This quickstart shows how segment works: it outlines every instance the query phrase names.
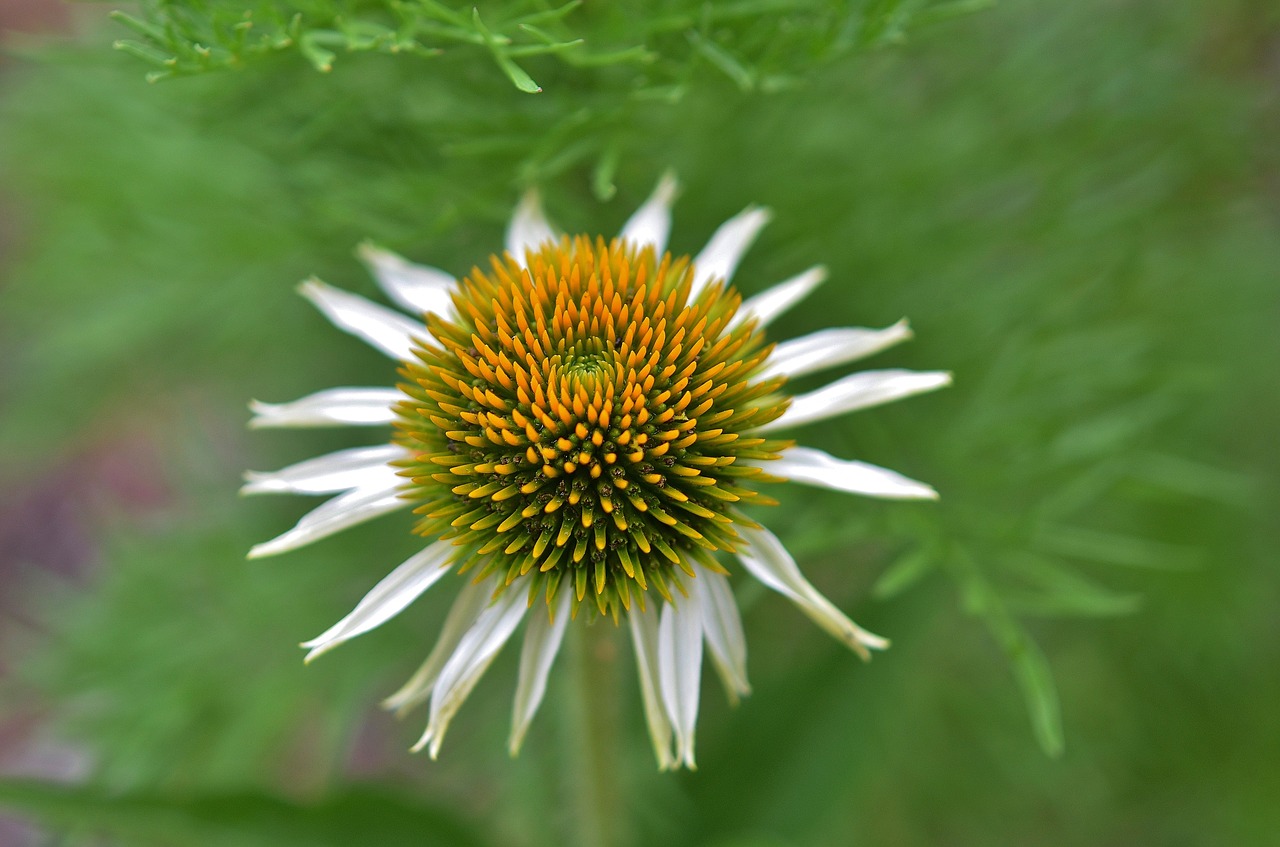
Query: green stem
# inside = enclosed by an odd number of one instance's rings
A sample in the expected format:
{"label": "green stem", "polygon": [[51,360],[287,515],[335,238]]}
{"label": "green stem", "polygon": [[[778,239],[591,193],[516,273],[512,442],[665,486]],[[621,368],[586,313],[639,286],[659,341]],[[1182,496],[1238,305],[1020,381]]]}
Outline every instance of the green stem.
{"label": "green stem", "polygon": [[622,817],[620,758],[617,747],[618,690],[615,629],[608,620],[597,620],[590,625],[570,624],[568,634],[569,688],[564,715],[563,731],[567,739],[568,761],[566,788],[568,793],[567,806],[571,813],[572,843],[578,847],[622,847],[624,827]]}

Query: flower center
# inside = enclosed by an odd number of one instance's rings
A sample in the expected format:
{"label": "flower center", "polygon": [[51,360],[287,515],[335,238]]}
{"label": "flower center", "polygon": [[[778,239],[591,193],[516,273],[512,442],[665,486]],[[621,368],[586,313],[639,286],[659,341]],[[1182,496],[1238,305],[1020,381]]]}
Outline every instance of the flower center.
{"label": "flower center", "polygon": [[737,504],[774,502],[754,491],[753,482],[770,480],[758,467],[788,444],[750,434],[786,409],[779,378],[757,378],[770,350],[754,321],[733,321],[741,299],[734,290],[716,282],[695,294],[690,263],[626,243],[576,238],[529,252],[527,271],[509,257],[491,257],[489,272],[473,269],[454,293],[455,320],[426,316],[430,335],[403,367],[405,400],[398,406],[398,439],[415,457],[405,463],[406,496],[420,501],[418,532],[454,540],[462,570],[478,569],[481,576],[504,570],[507,585],[527,581],[531,602],[542,592],[550,603],[568,585],[577,606],[591,596],[599,613],[616,615],[651,586],[669,600],[671,585],[681,591],[680,574],[693,575],[692,562],[721,571],[714,555],[740,543],[733,524],[744,522]]}

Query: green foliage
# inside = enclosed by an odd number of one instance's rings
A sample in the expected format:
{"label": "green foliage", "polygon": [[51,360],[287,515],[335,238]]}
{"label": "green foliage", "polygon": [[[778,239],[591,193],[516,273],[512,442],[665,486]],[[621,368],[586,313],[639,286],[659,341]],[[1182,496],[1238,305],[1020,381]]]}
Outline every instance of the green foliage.
{"label": "green foliage", "polygon": [[[420,41],[443,55],[385,57],[386,42],[340,58],[327,76],[287,56],[246,53],[241,70],[144,85],[131,58],[69,47],[19,70],[0,103],[0,173],[27,220],[0,302],[6,349],[0,446],[18,481],[109,446],[112,433],[142,431],[165,457],[176,499],[160,530],[118,520],[105,527],[104,565],[81,587],[39,585],[30,604],[43,629],[8,695],[49,705],[58,731],[93,754],[99,783],[176,826],[151,832],[160,843],[207,844],[194,830],[246,819],[283,843],[323,837],[304,818],[295,833],[278,828],[298,795],[381,809],[385,801],[344,788],[357,746],[403,786],[484,825],[493,842],[523,846],[562,844],[563,698],[553,690],[520,760],[503,754],[514,657],[505,656],[468,703],[438,764],[406,755],[422,716],[398,726],[371,712],[429,649],[447,596],[428,597],[390,624],[303,670],[295,644],[328,626],[412,547],[406,524],[390,518],[276,561],[244,564],[243,551],[287,525],[307,504],[232,500],[240,467],[273,467],[353,443],[344,433],[242,434],[244,399],[287,399],[331,385],[386,383],[390,365],[334,331],[291,292],[307,274],[372,294],[351,250],[365,237],[458,273],[493,251],[520,187],[537,183],[566,229],[612,233],[668,166],[684,180],[672,246],[695,252],[718,222],[753,200],[777,214],[737,277],[748,294],[820,260],[833,272],[820,297],[777,323],[780,338],[838,323],[881,325],[910,316],[917,339],[873,364],[954,370],[953,389],[806,430],[805,442],[902,471],[939,487],[939,504],[877,503],[792,487],[766,517],[825,593],[895,647],[862,667],[760,587],[742,586],[755,694],[731,711],[707,688],[699,734],[700,773],[676,780],[653,775],[635,690],[622,692],[625,781],[637,844],[1265,844],[1277,829],[1276,698],[1274,531],[1258,529],[1276,494],[1274,280],[1274,145],[1266,145],[1270,27],[1250,3],[1084,4],[1051,9],[1026,0],[925,31],[894,53],[834,52],[835,18],[785,31],[770,52],[781,4],[703,26],[697,14],[659,33],[662,16],[601,3],[522,30],[514,22],[542,7],[480,12],[505,54],[546,90],[526,98],[493,68],[493,43]],[[862,45],[882,43],[944,7],[886,2],[854,6]],[[10,793],[8,803],[59,829],[104,814],[95,792],[47,802]],[[640,46],[651,59],[578,67],[571,58]],[[164,39],[209,42],[213,4]],[[313,4],[307,29],[341,32],[334,8]],[[806,79],[763,98],[741,88],[791,75]],[[512,50],[583,37],[584,44],[534,57]],[[228,797],[255,794],[251,816]]]}
{"label": "green foliage", "polygon": [[[92,594],[74,594],[50,585],[37,597],[42,617],[59,620],[59,649],[27,664],[22,682],[63,707],[63,732],[93,744],[100,759],[99,777],[115,788],[162,785],[186,791],[197,787],[289,784],[297,790],[325,783],[339,765],[337,745],[351,730],[350,715],[360,707],[369,688],[383,679],[381,668],[357,667],[340,676],[306,673],[298,661],[297,643],[310,631],[325,628],[310,605],[291,600],[301,589],[324,597],[324,581],[341,585],[341,571],[332,560],[312,560],[306,581],[316,579],[320,585],[299,589],[299,573],[255,566],[245,561],[245,511],[221,508],[205,527],[187,525],[164,537],[118,538],[105,553],[109,566],[95,582]],[[225,626],[224,622],[249,620],[266,613],[253,635]],[[147,621],[147,626],[129,626],[128,621]]]}
{"label": "green foliage", "polygon": [[[553,6],[542,0],[517,0],[471,8],[455,8],[435,0],[278,0],[250,4],[237,0],[144,0],[139,17],[119,11],[112,16],[138,37],[116,42],[117,48],[157,68],[148,74],[149,81],[242,66],[265,55],[297,50],[317,71],[330,72],[340,53],[376,52],[430,60],[455,54],[486,55],[520,92],[540,93],[542,89],[523,67],[547,56],[587,77],[597,76],[620,97],[673,99],[682,96],[694,76],[706,68],[721,72],[743,90],[773,90],[794,84],[804,73],[860,49],[902,40],[909,27],[987,6],[983,0],[940,0],[926,4],[912,0],[860,0],[850,3],[821,0],[739,0],[723,3],[669,2],[628,2],[585,5],[579,0]],[[441,84],[450,82],[446,63],[423,69]]]}

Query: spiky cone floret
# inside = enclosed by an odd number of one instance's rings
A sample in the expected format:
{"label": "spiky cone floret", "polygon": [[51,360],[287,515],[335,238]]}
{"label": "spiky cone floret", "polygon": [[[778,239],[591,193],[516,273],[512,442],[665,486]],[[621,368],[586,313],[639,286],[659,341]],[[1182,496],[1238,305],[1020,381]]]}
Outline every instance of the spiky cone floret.
{"label": "spiky cone floret", "polygon": [[510,257],[492,257],[488,272],[475,268],[454,293],[455,320],[427,316],[430,341],[401,369],[406,400],[398,405],[397,439],[410,452],[400,473],[412,482],[421,535],[448,539],[460,548],[459,560],[480,579],[496,573],[506,588],[516,583],[552,608],[559,590],[571,591],[574,615],[583,601],[616,620],[651,588],[670,603],[682,577],[694,578],[693,563],[725,573],[715,554],[736,552],[741,542],[734,524],[746,522],[737,505],[774,503],[754,490],[758,482],[772,480],[760,468],[791,444],[751,433],[782,414],[787,402],[777,394],[786,377],[758,378],[770,351],[755,320],[733,322],[741,299],[722,284],[707,287],[694,299],[689,262],[626,242],[574,238],[541,247],[523,268]]}
{"label": "spiky cone floret", "polygon": [[309,660],[387,621],[452,572],[466,573],[437,641],[422,667],[385,705],[400,712],[428,702],[428,726],[417,746],[436,756],[453,716],[503,646],[525,624],[511,732],[511,751],[516,752],[540,703],[569,620],[578,617],[624,620],[632,638],[645,714],[660,768],[692,767],[703,647],[733,699],[748,693],[745,637],[728,576],[736,565],[788,599],[817,624],[864,657],[888,642],[860,628],[809,583],[776,535],[745,517],[740,507],[775,502],[757,489],[764,483],[788,481],[874,497],[932,500],[934,489],[892,471],[780,440],[775,432],[945,386],[950,374],[889,369],[855,372],[802,395],[788,394],[786,380],[864,358],[911,337],[905,320],[881,329],[836,328],[771,345],[764,334],[769,323],[821,285],[826,272],[815,267],[745,300],[728,283],[769,214],[753,206],[723,224],[693,261],[665,253],[676,181],[666,176],[614,241],[556,235],[532,192],[520,203],[508,229],[506,251],[460,280],[366,243],[358,252],[386,294],[416,319],[312,279],[299,288],[333,323],[400,362],[399,387],[333,388],[284,404],[253,403],[254,427],[391,426],[388,442],[331,453],[269,473],[249,473],[243,492],[334,495],[283,534],[252,549],[251,558],[285,552],[387,513],[413,506],[417,531],[432,541],[376,584],[346,617],[304,645]]}

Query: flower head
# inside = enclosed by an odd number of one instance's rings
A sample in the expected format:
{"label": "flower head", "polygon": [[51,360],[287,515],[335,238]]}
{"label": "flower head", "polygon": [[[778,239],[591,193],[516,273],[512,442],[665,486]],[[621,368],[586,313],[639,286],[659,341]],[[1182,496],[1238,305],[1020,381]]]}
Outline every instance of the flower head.
{"label": "flower head", "polygon": [[542,698],[550,669],[570,620],[606,616],[631,631],[649,727],[660,767],[694,766],[694,736],[704,643],[732,698],[747,692],[745,637],[728,579],[736,563],[862,655],[888,643],[857,626],[807,582],[777,537],[742,513],[742,505],[776,503],[760,489],[787,480],[879,497],[933,498],[933,489],[882,468],[837,458],[774,436],[780,430],[944,386],[947,373],[885,370],[854,373],[807,394],[787,395],[787,379],[862,358],[911,336],[904,321],[884,329],[836,328],[773,345],[765,334],[768,323],[819,285],[826,274],[816,267],[744,301],[729,282],[741,258],[769,217],[754,206],[724,224],[693,261],[665,253],[675,181],[667,176],[614,240],[556,235],[532,192],[520,204],[508,230],[506,252],[460,279],[366,244],[360,255],[389,297],[419,317],[414,319],[312,279],[300,291],[336,324],[400,361],[401,384],[394,388],[337,388],[281,405],[255,403],[253,426],[390,425],[389,443],[337,452],[268,474],[250,473],[244,491],[337,494],[282,535],[251,550],[251,557],[285,552],[387,512],[413,507],[416,531],[431,542],[375,586],[347,617],[309,643],[309,659],[388,620],[450,572],[466,575],[431,656],[387,706],[403,711],[430,699],[429,725],[419,745],[436,756],[450,721],[490,663],[527,617],[510,746],[516,751]]}

